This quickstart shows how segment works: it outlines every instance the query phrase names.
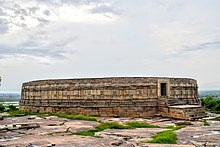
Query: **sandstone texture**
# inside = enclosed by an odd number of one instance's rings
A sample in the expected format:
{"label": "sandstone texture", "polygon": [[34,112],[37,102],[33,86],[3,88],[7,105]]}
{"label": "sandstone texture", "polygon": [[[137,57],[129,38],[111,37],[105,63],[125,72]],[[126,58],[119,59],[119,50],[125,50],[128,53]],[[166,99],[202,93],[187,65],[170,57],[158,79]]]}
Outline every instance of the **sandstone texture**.
{"label": "sandstone texture", "polygon": [[20,109],[25,111],[42,112],[60,113],[95,116],[128,117],[153,116],[157,114],[168,117],[183,119],[195,119],[204,117],[206,115],[200,105],[198,98],[198,88],[196,80],[187,78],[170,78],[148,77],[115,77],[113,78],[99,78],[71,79],[49,80],[41,80],[24,83],[22,87],[22,96],[20,102]]}

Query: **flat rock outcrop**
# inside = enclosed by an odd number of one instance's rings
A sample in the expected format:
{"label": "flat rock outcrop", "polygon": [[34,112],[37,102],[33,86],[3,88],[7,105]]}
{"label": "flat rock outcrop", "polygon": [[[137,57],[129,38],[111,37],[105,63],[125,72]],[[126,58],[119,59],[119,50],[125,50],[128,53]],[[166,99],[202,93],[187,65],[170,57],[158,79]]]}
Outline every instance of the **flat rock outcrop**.
{"label": "flat rock outcrop", "polygon": [[6,117],[0,121],[0,128],[14,124],[23,124],[25,121],[25,124],[37,124],[38,127],[28,128],[19,128],[12,130],[8,129],[8,130],[4,132],[0,132],[0,145],[10,147],[15,146],[19,147],[30,146],[40,146],[44,147],[49,146],[68,147],[77,146],[81,147],[94,146],[99,147],[108,146],[112,147],[116,146],[127,147],[142,147],[146,146],[153,147],[180,147],[207,146],[218,146],[220,143],[219,139],[220,131],[220,121],[208,120],[207,121],[211,126],[204,126],[203,121],[191,121],[192,125],[188,126],[179,130],[174,131],[175,134],[177,134],[177,144],[159,144],[143,143],[142,140],[150,140],[152,136],[158,133],[168,129],[166,126],[175,125],[178,120],[159,118],[146,119],[142,118],[113,118],[109,117],[108,119],[102,117],[98,119],[102,122],[117,122],[122,124],[128,122],[146,122],[151,124],[158,125],[165,128],[147,128],[125,129],[107,129],[96,133],[96,135],[102,136],[102,138],[98,138],[94,137],[86,136],[73,135],[73,132],[95,129],[94,128],[99,125],[99,122],[86,121],[82,120],[69,120],[64,118],[60,118],[53,116],[42,117],[34,116],[22,116],[20,117]]}

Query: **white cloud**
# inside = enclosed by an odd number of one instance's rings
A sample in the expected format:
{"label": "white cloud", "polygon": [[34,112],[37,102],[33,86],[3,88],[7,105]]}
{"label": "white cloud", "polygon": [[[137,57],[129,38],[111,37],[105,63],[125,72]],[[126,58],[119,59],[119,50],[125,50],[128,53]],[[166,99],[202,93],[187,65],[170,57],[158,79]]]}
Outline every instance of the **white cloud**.
{"label": "white cloud", "polygon": [[[18,88],[19,83],[34,79],[49,78],[103,76],[163,76],[192,77],[197,79],[203,83],[216,83],[213,81],[220,81],[219,76],[220,70],[216,68],[219,62],[220,22],[218,18],[220,2],[215,0],[208,1],[202,0],[189,1],[137,0],[58,0],[54,1],[46,0],[26,0],[0,1],[0,73],[3,77],[7,77],[9,85],[0,88],[12,90],[10,87]],[[12,82],[14,78],[12,73],[17,71],[21,72],[14,87]],[[211,84],[202,84],[203,87],[212,87]]]}
{"label": "white cloud", "polygon": [[93,11],[99,9],[103,7],[111,7],[111,4],[106,2],[98,3],[79,2],[71,3],[67,1],[65,2],[67,3],[60,1],[56,1],[55,3],[47,1],[47,2],[35,0],[30,1],[24,0],[15,0],[17,1],[12,1],[4,2],[6,1],[1,1],[1,13],[2,13],[6,14],[4,16],[0,16],[0,19],[4,19],[7,20],[10,32],[13,31],[19,30],[25,28],[35,27],[39,25],[43,25],[46,24],[51,21],[60,22],[75,22],[98,23],[108,23],[116,20],[117,19],[117,15],[115,15],[114,11],[110,11],[110,9],[109,8],[108,13],[104,12],[90,13]]}

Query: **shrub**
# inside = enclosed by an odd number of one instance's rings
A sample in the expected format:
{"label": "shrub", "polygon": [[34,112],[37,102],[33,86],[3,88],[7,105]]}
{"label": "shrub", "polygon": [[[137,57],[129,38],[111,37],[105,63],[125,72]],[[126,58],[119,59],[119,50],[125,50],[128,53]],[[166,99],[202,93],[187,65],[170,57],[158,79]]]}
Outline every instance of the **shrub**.
{"label": "shrub", "polygon": [[4,112],[5,110],[5,106],[2,104],[0,104],[0,112]]}
{"label": "shrub", "polygon": [[10,106],[7,106],[7,111],[11,112],[12,111],[17,111],[19,109],[15,107],[17,106],[12,105],[8,105]]}
{"label": "shrub", "polygon": [[167,144],[176,144],[176,142],[177,138],[175,132],[174,134],[172,130],[166,130],[168,131],[164,131],[157,134],[151,137],[154,139],[146,142],[151,143]]}
{"label": "shrub", "polygon": [[210,124],[206,121],[208,120],[203,120],[204,127],[205,126],[210,126]]}
{"label": "shrub", "polygon": [[220,113],[220,99],[215,99],[210,96],[208,96],[206,97],[201,100],[202,104],[203,107],[204,105],[204,107],[212,112],[216,113]]}
{"label": "shrub", "polygon": [[220,117],[217,117],[211,120],[220,121]]}

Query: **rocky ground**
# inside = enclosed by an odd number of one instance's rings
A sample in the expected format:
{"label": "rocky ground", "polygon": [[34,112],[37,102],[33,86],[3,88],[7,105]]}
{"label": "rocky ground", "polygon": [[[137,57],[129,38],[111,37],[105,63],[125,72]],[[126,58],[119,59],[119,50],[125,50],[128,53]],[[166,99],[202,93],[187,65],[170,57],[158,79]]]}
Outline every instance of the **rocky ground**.
{"label": "rocky ground", "polygon": [[[64,147],[101,147],[105,146],[107,147],[111,146],[134,147],[138,146],[143,147],[180,147],[203,146],[208,146],[212,147],[216,146],[220,146],[220,121],[206,120],[211,126],[204,126],[204,123],[200,121],[192,121],[190,122],[157,117],[152,119],[134,118],[96,118],[101,122],[117,122],[123,124],[130,121],[147,122],[151,124],[158,125],[163,127],[183,123],[187,124],[187,127],[175,131],[178,139],[176,144],[171,145],[142,143],[141,140],[150,140],[152,135],[167,130],[164,128],[147,128],[125,129],[108,129],[95,134],[102,137],[100,138],[85,136],[73,135],[73,133],[85,130],[89,130],[99,125],[99,122],[79,120],[70,120],[63,118],[59,118],[55,116],[40,117],[36,116],[21,116],[19,117],[4,117],[4,119],[0,121],[0,146],[19,147],[47,147],[51,146]],[[215,117],[218,115],[208,114],[211,116]],[[0,115],[8,115],[4,113]]]}

